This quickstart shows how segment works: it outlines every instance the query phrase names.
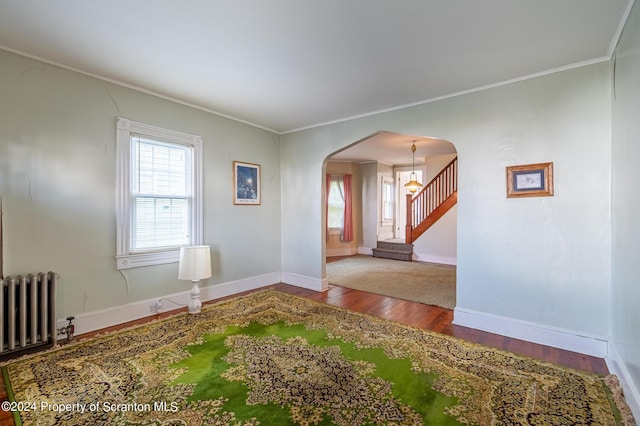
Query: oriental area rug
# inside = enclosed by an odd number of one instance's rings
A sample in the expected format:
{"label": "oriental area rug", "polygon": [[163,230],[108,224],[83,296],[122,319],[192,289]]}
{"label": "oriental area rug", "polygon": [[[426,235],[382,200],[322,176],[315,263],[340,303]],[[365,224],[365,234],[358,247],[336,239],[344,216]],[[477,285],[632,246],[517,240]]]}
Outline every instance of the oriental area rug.
{"label": "oriental area rug", "polygon": [[273,290],[264,290],[210,305],[197,315],[182,314],[125,330],[89,339],[6,363],[2,373],[8,380],[9,406],[18,410],[17,424],[33,425],[448,425],[472,424],[583,425],[634,424],[614,376],[603,377],[560,367],[306,299]]}

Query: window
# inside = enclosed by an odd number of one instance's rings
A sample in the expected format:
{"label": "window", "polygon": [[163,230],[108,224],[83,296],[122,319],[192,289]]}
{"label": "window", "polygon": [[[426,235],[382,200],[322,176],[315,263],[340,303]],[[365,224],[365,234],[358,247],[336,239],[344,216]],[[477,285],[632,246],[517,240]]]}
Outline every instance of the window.
{"label": "window", "polygon": [[117,268],[121,269],[166,263],[178,262],[180,246],[202,244],[202,137],[196,136],[118,118],[117,125]]}
{"label": "window", "polygon": [[328,200],[328,215],[327,219],[328,223],[328,228],[333,229],[343,229],[345,204],[344,195],[344,188],[343,177],[333,175],[331,176]]}
{"label": "window", "polygon": [[388,178],[382,177],[382,218],[383,224],[386,222],[392,222],[394,219],[395,204],[394,199],[394,181],[392,178]]}

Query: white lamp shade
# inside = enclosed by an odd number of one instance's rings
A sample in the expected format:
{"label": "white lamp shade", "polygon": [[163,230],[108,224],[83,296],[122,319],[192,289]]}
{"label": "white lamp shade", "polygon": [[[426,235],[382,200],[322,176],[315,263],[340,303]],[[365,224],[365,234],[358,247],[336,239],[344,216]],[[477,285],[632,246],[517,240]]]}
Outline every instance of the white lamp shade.
{"label": "white lamp shade", "polygon": [[211,267],[210,246],[189,246],[187,247],[181,247],[179,264],[178,279],[183,280],[197,281],[211,277]]}

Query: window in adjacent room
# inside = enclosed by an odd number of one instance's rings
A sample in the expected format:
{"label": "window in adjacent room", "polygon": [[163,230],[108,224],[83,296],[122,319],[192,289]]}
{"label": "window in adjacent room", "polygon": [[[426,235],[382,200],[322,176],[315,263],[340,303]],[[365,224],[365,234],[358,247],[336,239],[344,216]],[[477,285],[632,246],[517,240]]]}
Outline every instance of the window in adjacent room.
{"label": "window in adjacent room", "polygon": [[340,233],[340,240],[343,242],[349,242],[353,240],[354,235],[352,213],[352,174],[346,174],[342,176],[327,175],[327,235],[331,234]]}
{"label": "window in adjacent room", "polygon": [[117,131],[117,268],[122,269],[179,261],[179,250],[181,246],[202,244],[202,137],[118,118]]}
{"label": "window in adjacent room", "polygon": [[393,178],[382,177],[382,195],[381,200],[382,204],[381,208],[382,214],[382,222],[383,226],[389,226],[393,224],[395,208],[394,192],[395,192],[394,186],[394,182]]}
{"label": "window in adjacent room", "polygon": [[345,204],[343,176],[332,175],[330,179],[330,186],[328,196],[328,214],[327,220],[329,229],[343,229]]}

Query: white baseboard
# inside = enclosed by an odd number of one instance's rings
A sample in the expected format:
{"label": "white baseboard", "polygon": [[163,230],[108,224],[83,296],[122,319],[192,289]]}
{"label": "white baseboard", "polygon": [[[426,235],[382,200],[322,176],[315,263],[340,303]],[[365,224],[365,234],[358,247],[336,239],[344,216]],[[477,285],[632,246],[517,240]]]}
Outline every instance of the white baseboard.
{"label": "white baseboard", "polygon": [[354,247],[348,247],[346,248],[330,249],[326,249],[326,255],[327,257],[338,256],[348,256],[353,255],[357,253],[357,249]]}
{"label": "white baseboard", "polygon": [[417,261],[433,263],[448,265],[457,265],[457,258],[453,257],[439,256],[430,254],[414,252],[413,256],[413,260]]}
{"label": "white baseboard", "polygon": [[602,358],[607,357],[607,341],[605,337],[591,335],[574,331],[516,319],[486,313],[469,309],[455,307],[453,324],[480,330],[518,339],[580,353]]}
{"label": "white baseboard", "polygon": [[316,291],[320,292],[328,290],[328,278],[321,279],[305,276],[293,273],[283,272],[281,274],[281,282],[292,285]]}
{"label": "white baseboard", "polygon": [[372,252],[372,248],[368,247],[358,247],[357,253],[363,255],[367,255],[372,256],[373,250]]}
{"label": "white baseboard", "polygon": [[[117,325],[149,316],[155,315],[150,306],[162,299],[164,311],[168,311],[187,306],[190,299],[190,287],[183,292],[160,296],[123,305],[75,315],[75,334],[78,335]],[[278,272],[266,274],[228,282],[206,286],[200,288],[200,301],[207,301],[279,283],[282,275]],[[69,322],[65,319],[57,319],[57,328],[65,327]]]}
{"label": "white baseboard", "polygon": [[640,421],[640,389],[638,389],[638,384],[634,383],[631,375],[625,363],[621,359],[615,344],[610,341],[608,348],[608,354],[605,360],[609,370],[613,374],[617,376],[623,389],[625,399],[631,410],[635,419]]}

